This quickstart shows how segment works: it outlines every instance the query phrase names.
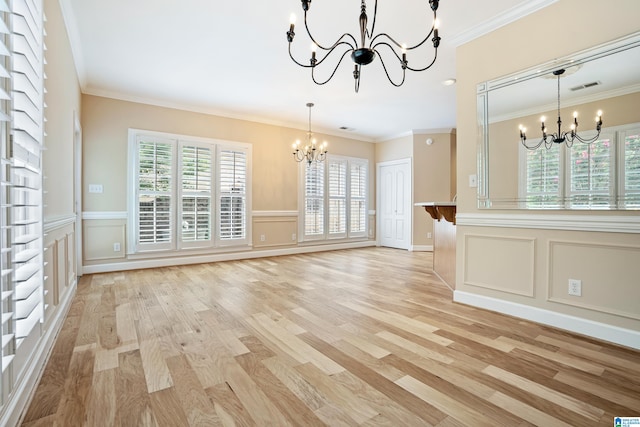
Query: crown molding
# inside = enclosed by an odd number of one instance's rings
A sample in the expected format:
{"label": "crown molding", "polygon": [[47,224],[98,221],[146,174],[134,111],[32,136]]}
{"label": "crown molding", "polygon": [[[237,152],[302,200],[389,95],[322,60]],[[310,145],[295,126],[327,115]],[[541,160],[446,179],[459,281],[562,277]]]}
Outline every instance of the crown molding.
{"label": "crown molding", "polygon": [[533,0],[524,2],[519,5],[507,10],[500,14],[491,18],[476,26],[452,37],[447,41],[457,47],[491,32],[499,28],[514,22],[526,16],[557,2],[559,0]]}

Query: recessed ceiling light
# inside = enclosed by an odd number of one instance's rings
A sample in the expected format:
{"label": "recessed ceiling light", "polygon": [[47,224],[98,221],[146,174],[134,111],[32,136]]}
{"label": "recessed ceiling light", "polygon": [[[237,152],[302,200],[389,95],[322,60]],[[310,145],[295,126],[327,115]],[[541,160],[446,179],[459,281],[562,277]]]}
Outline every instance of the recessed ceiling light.
{"label": "recessed ceiling light", "polygon": [[456,79],[451,78],[442,82],[443,85],[448,86],[454,85],[456,83]]}

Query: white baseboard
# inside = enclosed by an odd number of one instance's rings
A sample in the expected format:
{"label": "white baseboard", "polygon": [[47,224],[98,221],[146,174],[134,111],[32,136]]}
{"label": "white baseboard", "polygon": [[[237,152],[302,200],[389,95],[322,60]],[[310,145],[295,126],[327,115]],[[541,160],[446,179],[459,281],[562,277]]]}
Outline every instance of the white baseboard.
{"label": "white baseboard", "polygon": [[621,345],[640,350],[640,332],[564,314],[494,298],[456,290],[454,294],[454,301],[476,307],[482,308],[550,326]]}
{"label": "white baseboard", "polygon": [[333,244],[327,244],[308,246],[299,246],[291,248],[259,250],[192,256],[177,256],[169,258],[150,259],[129,261],[125,262],[88,265],[83,265],[83,274],[91,274],[102,273],[171,266],[208,263],[213,262],[230,261],[289,255],[345,249],[372,247],[376,245],[376,241],[367,240],[365,241],[352,242]]}
{"label": "white baseboard", "polygon": [[25,368],[25,374],[15,385],[0,417],[0,426],[16,426],[20,424],[31,401],[36,390],[36,386],[40,380],[50,356],[57,337],[62,327],[77,288],[77,280],[67,290],[65,297],[57,311],[48,328],[40,339],[38,344],[33,353],[34,356]]}

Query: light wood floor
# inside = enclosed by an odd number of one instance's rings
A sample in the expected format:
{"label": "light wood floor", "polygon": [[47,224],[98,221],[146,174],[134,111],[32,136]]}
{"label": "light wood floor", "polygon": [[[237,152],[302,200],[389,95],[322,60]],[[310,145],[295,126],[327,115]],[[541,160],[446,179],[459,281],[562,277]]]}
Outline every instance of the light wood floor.
{"label": "light wood floor", "polygon": [[24,421],[24,425],[95,426],[254,426],[494,426],[613,426],[613,416],[640,416],[640,353],[494,313],[452,303],[452,292],[431,273],[432,255],[380,248],[343,251],[86,276],[81,279],[73,304]]}

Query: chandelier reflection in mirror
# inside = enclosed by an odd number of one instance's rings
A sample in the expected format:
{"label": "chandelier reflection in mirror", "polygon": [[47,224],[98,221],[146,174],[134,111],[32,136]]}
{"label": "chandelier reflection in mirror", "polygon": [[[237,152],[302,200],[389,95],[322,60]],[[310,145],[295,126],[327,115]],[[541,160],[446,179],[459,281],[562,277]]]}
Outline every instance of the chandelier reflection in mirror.
{"label": "chandelier reflection in mirror", "polygon": [[[354,65],[353,75],[355,82],[355,92],[359,91],[362,66],[369,64],[378,56],[389,82],[398,88],[405,82],[406,70],[417,71],[424,71],[430,68],[435,62],[437,58],[437,51],[441,39],[438,34],[438,28],[436,12],[439,4],[439,0],[429,0],[429,4],[433,14],[433,23],[425,38],[416,45],[409,47],[400,43],[386,33],[374,34],[377,15],[377,0],[374,4],[374,10],[371,28],[368,28],[368,19],[365,0],[361,1],[361,13],[359,18],[360,36],[360,45],[353,34],[346,33],[339,37],[334,44],[326,46],[320,43],[312,36],[307,23],[307,16],[310,6],[311,0],[302,0],[302,6],[304,13],[304,23],[306,31],[312,43],[311,48],[311,56],[309,65],[304,64],[295,59],[291,51],[291,45],[295,36],[295,15],[291,15],[291,22],[287,37],[290,57],[298,65],[305,68],[311,68],[312,81],[319,85],[323,85],[332,79],[345,56],[350,52]],[[428,41],[432,35],[431,41],[434,49],[433,60],[423,68],[414,68],[410,66],[407,57],[407,52],[419,48]],[[315,72],[316,68],[324,62],[336,49],[344,49],[334,69],[326,80],[317,80]],[[391,77],[381,54],[382,50],[391,52],[391,61],[394,55],[402,71],[402,80],[394,81]],[[318,54],[318,48],[325,54]]]}
{"label": "chandelier reflection in mirror", "polygon": [[557,108],[558,120],[557,118],[558,132],[548,135],[545,123],[546,118],[542,115],[541,120],[542,139],[539,142],[531,144],[527,143],[526,128],[520,125],[520,138],[523,145],[530,150],[537,150],[544,142],[545,148],[550,149],[554,144],[560,144],[564,143],[571,148],[575,140],[589,144],[597,141],[600,135],[602,126],[602,112],[598,111],[595,119],[596,123],[596,134],[591,138],[586,139],[578,135],[578,127],[577,112],[573,112],[573,121],[569,131],[562,131],[562,122],[560,112],[560,77],[565,73],[565,69],[559,69],[552,72],[557,78]]}
{"label": "chandelier reflection in mirror", "polygon": [[309,166],[314,162],[321,162],[325,160],[327,152],[327,147],[328,145],[326,141],[319,145],[317,145],[317,140],[313,137],[313,133],[311,130],[311,108],[315,105],[312,103],[307,103],[306,105],[309,109],[309,128],[307,132],[307,143],[304,147],[300,147],[301,143],[298,139],[292,146],[294,159],[298,162],[306,161]]}

